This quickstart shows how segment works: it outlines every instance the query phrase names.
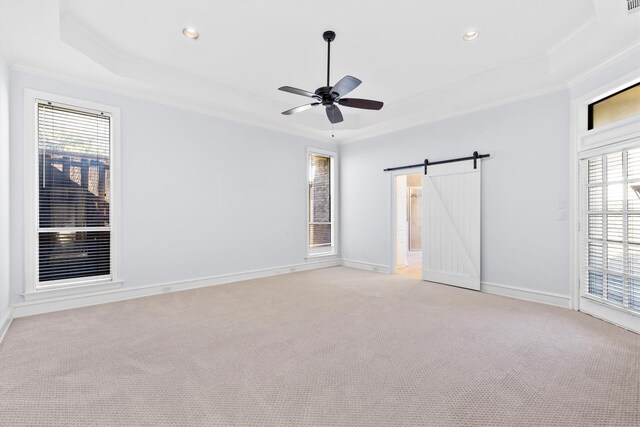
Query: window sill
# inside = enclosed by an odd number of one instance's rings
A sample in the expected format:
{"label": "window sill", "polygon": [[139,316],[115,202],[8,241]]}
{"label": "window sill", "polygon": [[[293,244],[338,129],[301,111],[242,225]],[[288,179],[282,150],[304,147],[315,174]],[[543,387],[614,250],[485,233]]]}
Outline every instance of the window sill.
{"label": "window sill", "polygon": [[123,287],[124,281],[109,281],[107,282],[91,284],[86,284],[49,289],[26,293],[23,294],[25,301],[33,301],[71,296],[76,296],[85,295]]}
{"label": "window sill", "polygon": [[313,254],[308,254],[305,258],[306,261],[316,260],[318,259],[337,258],[337,253],[334,251],[330,252]]}

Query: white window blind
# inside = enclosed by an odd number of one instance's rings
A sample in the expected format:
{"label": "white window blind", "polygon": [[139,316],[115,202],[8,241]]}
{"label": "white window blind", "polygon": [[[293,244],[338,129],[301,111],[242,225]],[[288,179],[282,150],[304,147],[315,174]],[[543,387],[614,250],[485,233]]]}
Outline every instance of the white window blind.
{"label": "white window blind", "polygon": [[111,119],[109,113],[91,112],[45,102],[37,102],[38,183],[38,281],[40,287],[89,278],[93,279],[111,276],[111,190],[110,157]]}
{"label": "white window blind", "polygon": [[612,305],[640,312],[640,149],[632,149],[589,158],[581,161],[582,193],[582,254],[585,285],[582,291],[587,295]]}

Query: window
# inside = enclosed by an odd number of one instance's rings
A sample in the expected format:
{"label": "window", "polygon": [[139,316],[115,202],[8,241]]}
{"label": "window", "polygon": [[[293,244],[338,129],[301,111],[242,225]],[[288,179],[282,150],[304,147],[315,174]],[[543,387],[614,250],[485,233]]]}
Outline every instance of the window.
{"label": "window", "polygon": [[583,200],[582,204],[583,222],[586,226],[583,232],[583,259],[586,285],[583,289],[589,296],[618,307],[640,312],[640,148],[631,149],[595,156],[582,160]]}
{"label": "window", "polygon": [[33,292],[114,282],[116,267],[115,263],[114,194],[114,116],[118,116],[116,109],[96,109],[94,103],[89,107],[81,101],[58,102],[55,96],[43,98],[28,94],[26,99],[34,106],[34,144],[27,148],[27,160],[33,181],[28,207],[31,212],[27,220],[30,233],[27,246],[30,253],[28,257],[26,293]]}
{"label": "window", "polygon": [[571,231],[572,236],[571,307],[634,331],[640,333],[640,200],[638,196],[640,181],[640,137],[637,130],[640,123],[640,114],[618,117],[607,125],[602,124],[591,129],[595,103],[612,98],[630,88],[635,88],[640,79],[635,70],[591,91],[572,101],[572,158],[570,166],[572,172]]}
{"label": "window", "polygon": [[588,105],[588,130],[600,127],[640,113],[640,83],[633,85]]}
{"label": "window", "polygon": [[334,171],[335,153],[315,151],[308,151],[308,158],[308,230],[308,255],[335,254],[335,214],[334,201],[335,175]]}

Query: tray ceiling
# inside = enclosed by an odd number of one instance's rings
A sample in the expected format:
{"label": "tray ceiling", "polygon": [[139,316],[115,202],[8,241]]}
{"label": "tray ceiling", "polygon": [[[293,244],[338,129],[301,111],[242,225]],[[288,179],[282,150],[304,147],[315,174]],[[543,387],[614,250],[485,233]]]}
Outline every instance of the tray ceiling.
{"label": "tray ceiling", "polygon": [[[491,105],[567,87],[568,81],[640,42],[640,14],[627,14],[625,1],[554,0],[544,1],[191,1],[0,1],[0,25],[1,47],[13,67],[143,97],[237,121],[314,138],[330,139],[331,127],[321,109],[284,117],[279,112],[304,103],[307,99],[277,91],[278,86],[289,85],[313,91],[324,84],[326,69],[326,46],[321,32],[332,29],[338,35],[332,46],[332,84],[348,73],[364,81],[351,96],[384,100],[386,106],[378,112],[342,108],[346,121],[335,126],[336,141],[350,141],[377,135]],[[196,41],[185,38],[181,32],[186,25],[196,28],[201,35]],[[473,42],[464,42],[461,35],[470,29],[477,29],[481,35]]]}

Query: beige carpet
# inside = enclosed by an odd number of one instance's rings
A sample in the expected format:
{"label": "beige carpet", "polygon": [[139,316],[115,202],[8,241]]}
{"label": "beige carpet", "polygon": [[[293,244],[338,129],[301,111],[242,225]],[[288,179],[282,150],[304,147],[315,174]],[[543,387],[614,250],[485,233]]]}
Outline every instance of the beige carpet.
{"label": "beige carpet", "polygon": [[339,426],[462,425],[553,426],[640,425],[640,336],[574,311],[427,283],[418,280],[336,267],[43,315],[15,320],[0,347],[0,426],[45,425],[74,426],[87,425],[203,425],[280,426],[325,425]]}

